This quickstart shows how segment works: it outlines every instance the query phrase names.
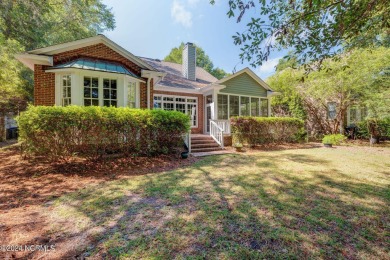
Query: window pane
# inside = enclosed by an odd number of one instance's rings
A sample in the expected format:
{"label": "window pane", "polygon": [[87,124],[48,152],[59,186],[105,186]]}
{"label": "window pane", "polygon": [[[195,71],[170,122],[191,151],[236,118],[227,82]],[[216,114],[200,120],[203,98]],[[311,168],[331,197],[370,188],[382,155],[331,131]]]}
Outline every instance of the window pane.
{"label": "window pane", "polygon": [[196,126],[197,124],[196,106],[195,104],[194,104],[187,104],[187,114],[190,116],[191,120],[191,126]]}
{"label": "window pane", "polygon": [[91,100],[89,99],[85,99],[84,102],[84,106],[91,106]]}
{"label": "window pane", "polygon": [[110,87],[110,83],[109,79],[104,79],[103,82],[103,88],[109,88]]}
{"label": "window pane", "polygon": [[161,96],[154,96],[154,100],[161,100]]}
{"label": "window pane", "polygon": [[86,87],[90,86],[91,82],[90,78],[84,77],[84,87]]}
{"label": "window pane", "polygon": [[154,102],[154,108],[161,108],[161,102]]}
{"label": "window pane", "polygon": [[239,116],[239,96],[230,96],[229,99],[230,116],[230,117],[235,116]]}
{"label": "window pane", "polygon": [[71,76],[69,75],[66,75],[62,76],[62,84],[61,89],[62,87],[61,93],[62,91],[62,97],[61,102],[62,106],[66,106],[71,104]]}
{"label": "window pane", "polygon": [[172,97],[164,97],[163,100],[166,101],[174,101],[174,98]]}
{"label": "window pane", "polygon": [[111,88],[113,89],[117,89],[117,81],[115,80],[111,80]]}
{"label": "window pane", "polygon": [[174,104],[172,103],[164,103],[163,108],[165,110],[174,110]]}
{"label": "window pane", "polygon": [[268,117],[269,116],[268,113],[268,99],[261,99],[261,111],[260,116],[264,117]]}
{"label": "window pane", "polygon": [[259,98],[251,98],[251,116],[255,116],[256,117],[260,116],[259,102]]}
{"label": "window pane", "polygon": [[84,88],[84,97],[88,98],[91,97],[91,92],[90,88]]}
{"label": "window pane", "polygon": [[98,89],[97,88],[93,88],[92,91],[92,98],[98,98]]}
{"label": "window pane", "polygon": [[132,82],[129,82],[128,87],[128,103],[128,107],[135,108],[136,100],[136,83]]}
{"label": "window pane", "polygon": [[103,98],[105,99],[109,99],[110,97],[110,93],[109,89],[104,89],[103,92]]}
{"label": "window pane", "polygon": [[112,99],[116,100],[117,96],[117,91],[115,90],[111,90],[111,99]]}
{"label": "window pane", "polygon": [[176,102],[185,102],[185,98],[176,98]]}
{"label": "window pane", "polygon": [[186,113],[186,108],[185,104],[177,103],[176,106],[176,111],[179,111],[183,113]]}
{"label": "window pane", "polygon": [[98,78],[92,78],[92,87],[94,88],[98,88]]}
{"label": "window pane", "polygon": [[334,102],[329,102],[328,105],[328,119],[331,119],[332,120],[336,118],[336,103]]}
{"label": "window pane", "polygon": [[223,120],[227,120],[228,118],[228,96],[226,95],[218,95],[218,119]]}
{"label": "window pane", "polygon": [[111,106],[116,107],[117,107],[117,101],[111,101]]}
{"label": "window pane", "polygon": [[250,114],[249,105],[250,107],[249,97],[241,97],[241,116],[249,116]]}

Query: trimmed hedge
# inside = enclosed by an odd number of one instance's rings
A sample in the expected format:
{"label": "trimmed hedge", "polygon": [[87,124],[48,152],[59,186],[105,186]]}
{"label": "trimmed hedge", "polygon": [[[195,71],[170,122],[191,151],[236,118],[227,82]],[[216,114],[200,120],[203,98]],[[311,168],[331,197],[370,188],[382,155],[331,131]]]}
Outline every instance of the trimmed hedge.
{"label": "trimmed hedge", "polygon": [[122,153],[126,156],[148,155],[167,154],[183,144],[182,136],[189,130],[189,117],[181,112],[158,110],[145,110],[125,108],[103,107],[86,107],[76,106],[60,107],[31,106],[18,117],[19,131],[19,138],[22,143],[23,153],[30,155],[46,155],[50,160],[65,159],[76,154],[89,158],[96,159],[106,154],[117,153]]}
{"label": "trimmed hedge", "polygon": [[258,144],[288,142],[293,142],[301,140],[305,137],[303,120],[295,118],[283,117],[244,117],[231,117],[231,126],[233,137],[233,143],[246,143],[253,147]]}

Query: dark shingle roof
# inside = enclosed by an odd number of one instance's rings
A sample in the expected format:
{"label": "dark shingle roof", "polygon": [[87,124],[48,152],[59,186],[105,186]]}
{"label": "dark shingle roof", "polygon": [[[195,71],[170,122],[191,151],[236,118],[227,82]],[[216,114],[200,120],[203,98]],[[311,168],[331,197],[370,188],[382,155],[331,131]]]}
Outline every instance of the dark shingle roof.
{"label": "dark shingle roof", "polygon": [[196,81],[194,81],[187,79],[182,76],[182,64],[175,63],[162,61],[154,59],[139,57],[144,61],[148,63],[156,69],[167,74],[161,82],[157,83],[162,86],[179,88],[192,89],[197,89],[205,87],[210,84],[216,82],[218,79],[213,76],[207,71],[200,67],[196,67]]}
{"label": "dark shingle roof", "polygon": [[79,58],[66,63],[57,65],[49,69],[55,69],[74,68],[88,70],[99,71],[113,73],[123,74],[128,75],[132,77],[139,78],[139,77],[125,68],[125,67],[118,63],[105,61],[96,59]]}

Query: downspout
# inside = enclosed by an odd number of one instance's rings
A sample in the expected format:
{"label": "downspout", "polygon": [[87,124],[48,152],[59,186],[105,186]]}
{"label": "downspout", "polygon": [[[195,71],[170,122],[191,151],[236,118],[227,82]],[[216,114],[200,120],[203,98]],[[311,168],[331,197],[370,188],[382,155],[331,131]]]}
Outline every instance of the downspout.
{"label": "downspout", "polygon": [[150,76],[147,81],[147,109],[150,109],[150,83],[152,78]]}

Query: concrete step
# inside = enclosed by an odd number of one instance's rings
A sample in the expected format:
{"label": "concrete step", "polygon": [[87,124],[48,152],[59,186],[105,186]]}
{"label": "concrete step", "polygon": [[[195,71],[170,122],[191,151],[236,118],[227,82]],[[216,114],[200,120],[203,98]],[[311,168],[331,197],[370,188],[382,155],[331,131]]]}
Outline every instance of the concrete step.
{"label": "concrete step", "polygon": [[211,140],[207,139],[208,140],[204,139],[205,140],[201,139],[199,140],[191,140],[191,144],[202,144],[211,143],[215,143],[215,140],[213,139],[209,139]]}
{"label": "concrete step", "polygon": [[206,152],[217,151],[222,150],[222,148],[218,146],[219,147],[205,148],[191,148],[191,153]]}
{"label": "concrete step", "polygon": [[191,136],[191,140],[213,140],[213,138],[211,136],[207,135],[200,135],[198,136]]}
{"label": "concrete step", "polygon": [[191,144],[191,148],[193,149],[200,148],[211,148],[215,147],[219,148],[220,146],[215,142],[211,142],[213,143],[203,143],[195,144]]}

